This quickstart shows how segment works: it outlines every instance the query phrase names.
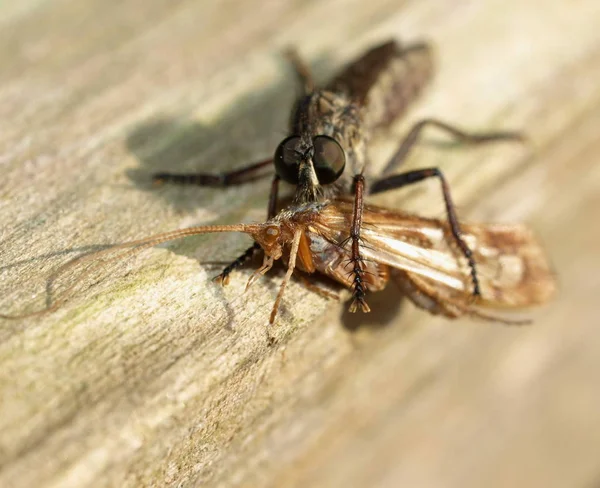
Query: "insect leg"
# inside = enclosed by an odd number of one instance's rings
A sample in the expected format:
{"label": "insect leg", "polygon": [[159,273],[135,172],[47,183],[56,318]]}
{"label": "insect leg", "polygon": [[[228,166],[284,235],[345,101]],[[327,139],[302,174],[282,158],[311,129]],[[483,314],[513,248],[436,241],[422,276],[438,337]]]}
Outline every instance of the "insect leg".
{"label": "insect leg", "polygon": [[159,184],[166,182],[178,184],[214,187],[225,187],[244,183],[256,180],[267,175],[260,174],[259,170],[269,165],[274,161],[270,158],[233,171],[218,174],[202,173],[174,174],[172,173],[157,173],[152,175],[153,182]]}
{"label": "insect leg", "polygon": [[314,91],[315,84],[312,75],[311,71],[307,63],[303,60],[295,49],[290,48],[285,51],[286,57],[291,63],[302,85],[304,94],[308,94]]}
{"label": "insect leg", "polygon": [[425,128],[430,127],[436,127],[448,133],[460,142],[466,144],[478,144],[502,141],[508,141],[525,142],[525,137],[520,132],[506,132],[474,133],[469,133],[454,127],[444,122],[434,119],[424,119],[415,124],[404,139],[400,146],[383,171],[384,175],[389,174],[397,169],[405,160],[410,152],[418,142]]}
{"label": "insect leg", "polygon": [[454,238],[462,253],[467,260],[471,271],[471,275],[473,283],[473,292],[476,297],[481,295],[479,282],[476,270],[476,265],[471,250],[461,236],[462,232],[457,217],[454,204],[451,197],[449,186],[442,172],[437,168],[425,168],[411,171],[386,177],[375,182],[371,188],[371,193],[374,194],[389,190],[398,188],[416,183],[428,178],[435,177],[440,179],[450,230]]}
{"label": "insect leg", "polygon": [[365,184],[365,180],[362,174],[354,175],[354,182],[355,194],[352,224],[350,238],[352,242],[351,249],[351,262],[353,266],[352,272],[354,276],[353,285],[353,300],[350,306],[349,311],[353,313],[360,307],[362,312],[369,312],[370,308],[366,302],[365,297],[367,289],[363,277],[364,271],[362,265],[362,258],[360,254],[360,233],[364,203],[363,199]]}
{"label": "insect leg", "polygon": [[[231,272],[240,267],[254,256],[257,251],[261,249],[259,244],[255,242],[230,264],[224,268],[222,272],[214,278],[214,281],[226,285],[229,281],[229,276]],[[276,215],[277,211],[278,190],[280,178],[276,174],[272,181],[268,205],[267,218],[270,219]]]}
{"label": "insect leg", "polygon": [[256,252],[261,248],[257,243],[255,243],[247,249],[238,257],[223,269],[220,274],[214,277],[212,280],[223,285],[227,285],[229,282],[231,272],[240,267],[252,258]]}

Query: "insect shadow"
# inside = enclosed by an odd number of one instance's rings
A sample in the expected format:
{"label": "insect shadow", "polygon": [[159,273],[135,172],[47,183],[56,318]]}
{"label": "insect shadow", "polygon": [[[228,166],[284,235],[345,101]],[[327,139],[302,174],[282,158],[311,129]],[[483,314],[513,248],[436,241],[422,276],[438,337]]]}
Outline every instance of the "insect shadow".
{"label": "insect shadow", "polygon": [[348,309],[347,303],[344,303],[342,312],[340,318],[341,323],[346,330],[353,332],[361,328],[381,328],[386,327],[397,321],[399,315],[402,311],[406,302],[405,298],[398,289],[395,283],[389,283],[385,289],[376,293],[369,294],[368,298],[371,305],[371,312],[367,314],[361,313],[351,313]]}
{"label": "insect shadow", "polygon": [[[234,195],[236,208],[247,208],[248,200],[252,199],[252,207],[266,209],[269,191],[270,178],[260,178],[249,184],[231,188],[219,188],[166,185],[160,188],[152,184],[152,175],[166,170],[179,173],[192,172],[203,172],[218,173],[243,167],[252,161],[271,157],[277,145],[287,133],[289,112],[298,94],[297,80],[287,61],[281,53],[277,58],[280,65],[279,72],[286,74],[281,79],[266,87],[252,91],[231,101],[216,120],[211,116],[211,123],[206,123],[187,115],[159,115],[136,126],[127,137],[126,146],[139,162],[139,167],[128,171],[128,176],[135,186],[145,191],[150,191],[183,213],[205,207],[226,212]],[[334,68],[329,56],[321,56],[311,66],[319,77],[327,77]],[[197,117],[202,118],[202,102],[198,102]],[[264,170],[266,175],[273,174],[274,168],[270,166]]]}

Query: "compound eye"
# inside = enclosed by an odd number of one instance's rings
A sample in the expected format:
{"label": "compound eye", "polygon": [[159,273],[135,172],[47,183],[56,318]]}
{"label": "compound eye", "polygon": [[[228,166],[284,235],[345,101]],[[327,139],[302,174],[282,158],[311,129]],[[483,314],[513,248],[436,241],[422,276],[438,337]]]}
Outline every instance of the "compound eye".
{"label": "compound eye", "polygon": [[301,155],[296,149],[301,138],[297,136],[290,136],[282,141],[277,147],[274,157],[274,163],[276,171],[280,178],[289,183],[294,184],[298,184],[299,168],[299,164],[301,159]]}
{"label": "compound eye", "polygon": [[269,225],[266,229],[264,234],[263,237],[264,240],[267,245],[272,245],[277,242],[278,239],[281,233],[278,225]]}
{"label": "compound eye", "polygon": [[313,159],[314,169],[320,184],[330,184],[337,180],[343,172],[345,167],[345,155],[344,151],[337,141],[328,136],[316,136],[313,141],[314,150]]}

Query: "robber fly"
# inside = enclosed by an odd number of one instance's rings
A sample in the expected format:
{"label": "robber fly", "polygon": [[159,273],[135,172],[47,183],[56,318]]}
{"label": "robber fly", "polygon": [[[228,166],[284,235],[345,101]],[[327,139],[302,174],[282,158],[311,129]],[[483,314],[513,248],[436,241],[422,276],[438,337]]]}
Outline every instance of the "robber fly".
{"label": "robber fly", "polygon": [[[451,234],[470,266],[473,295],[481,296],[481,288],[472,251],[463,237],[447,183],[439,168],[428,168],[394,174],[404,161],[427,127],[437,127],[464,143],[479,143],[522,139],[520,134],[512,132],[471,134],[435,119],[423,119],[412,127],[380,175],[373,177],[368,171],[368,142],[375,132],[388,127],[401,116],[431,78],[433,71],[432,51],[424,42],[404,47],[392,39],[374,47],[346,66],[323,87],[317,88],[308,67],[293,50],[288,53],[302,86],[302,91],[291,112],[289,134],[277,147],[273,157],[228,173],[216,174],[181,174],[161,173],[153,175],[154,181],[207,186],[230,186],[253,180],[266,166],[273,165],[276,172],[272,181],[267,214],[268,218],[274,217],[278,210],[278,191],[280,179],[295,186],[294,203],[298,205],[324,201],[329,198],[348,196],[353,198],[353,212],[345,233],[351,244],[353,303],[350,310],[370,311],[364,297],[367,290],[361,236],[365,196],[405,186],[433,177],[438,178],[441,184]],[[230,273],[249,259],[261,247],[256,243],[222,271],[218,278],[224,285]]]}
{"label": "robber fly", "polygon": [[[478,265],[481,294],[476,296],[472,294],[470,265],[457,245],[448,221],[420,217],[395,210],[368,205],[363,207],[361,240],[364,257],[364,282],[371,292],[384,289],[391,278],[405,295],[418,306],[432,313],[454,318],[466,315],[511,324],[525,323],[506,316],[506,312],[547,302],[555,292],[555,281],[542,248],[531,231],[521,225],[470,224],[462,227],[462,237],[469,246]],[[347,265],[352,264],[352,242],[344,238],[354,216],[353,201],[339,200],[293,204],[265,223],[201,226],[177,230],[122,244],[76,258],[58,270],[56,275],[90,263],[93,267],[116,259],[120,260],[143,249],[165,242],[193,235],[222,232],[242,232],[250,235],[264,252],[263,265],[247,280],[249,286],[268,271],[279,258],[287,261],[287,270],[271,312],[269,323],[274,323],[287,284],[295,271],[311,274],[320,273],[349,288],[353,288],[354,278]],[[45,313],[57,308],[70,298],[75,288],[74,284],[64,290],[51,307],[27,316]],[[331,297],[330,292],[311,284],[312,289]]]}

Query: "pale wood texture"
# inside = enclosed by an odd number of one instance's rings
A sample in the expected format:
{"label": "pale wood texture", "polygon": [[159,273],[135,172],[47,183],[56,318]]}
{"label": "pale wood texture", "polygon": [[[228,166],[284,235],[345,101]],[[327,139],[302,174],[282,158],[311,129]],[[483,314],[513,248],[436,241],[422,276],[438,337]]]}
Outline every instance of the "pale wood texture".
{"label": "pale wood texture", "polygon": [[[527,221],[540,235],[556,268],[561,290],[555,303],[533,313],[535,326],[512,328],[466,320],[451,322],[402,305],[394,289],[369,297],[374,314],[350,317],[342,304],[329,302],[295,282],[289,288],[275,333],[278,345],[268,348],[263,330],[282,274],[278,271],[243,294],[249,268],[233,276],[231,285],[224,290],[209,281],[219,268],[198,263],[232,258],[249,243],[243,235],[199,237],[146,253],[128,264],[110,266],[103,281],[87,288],[56,313],[35,320],[0,322],[0,485],[4,487],[75,486],[234,486],[591,487],[600,484],[600,251],[598,227],[600,208],[600,14],[598,0],[332,1],[12,0],[0,3],[1,310],[15,312],[43,305],[45,279],[53,268],[73,256],[69,251],[195,224],[263,219],[269,181],[227,190],[149,186],[151,171],[235,168],[270,154],[283,133],[296,86],[280,50],[297,45],[323,80],[342,63],[382,38],[428,39],[437,47],[437,79],[405,120],[376,142],[375,163],[382,165],[412,121],[429,114],[474,130],[525,128],[532,141],[531,150],[509,145],[449,149],[425,143],[410,160],[410,167],[440,165],[449,177],[463,220]],[[443,215],[436,182],[379,199],[379,203]]]}

